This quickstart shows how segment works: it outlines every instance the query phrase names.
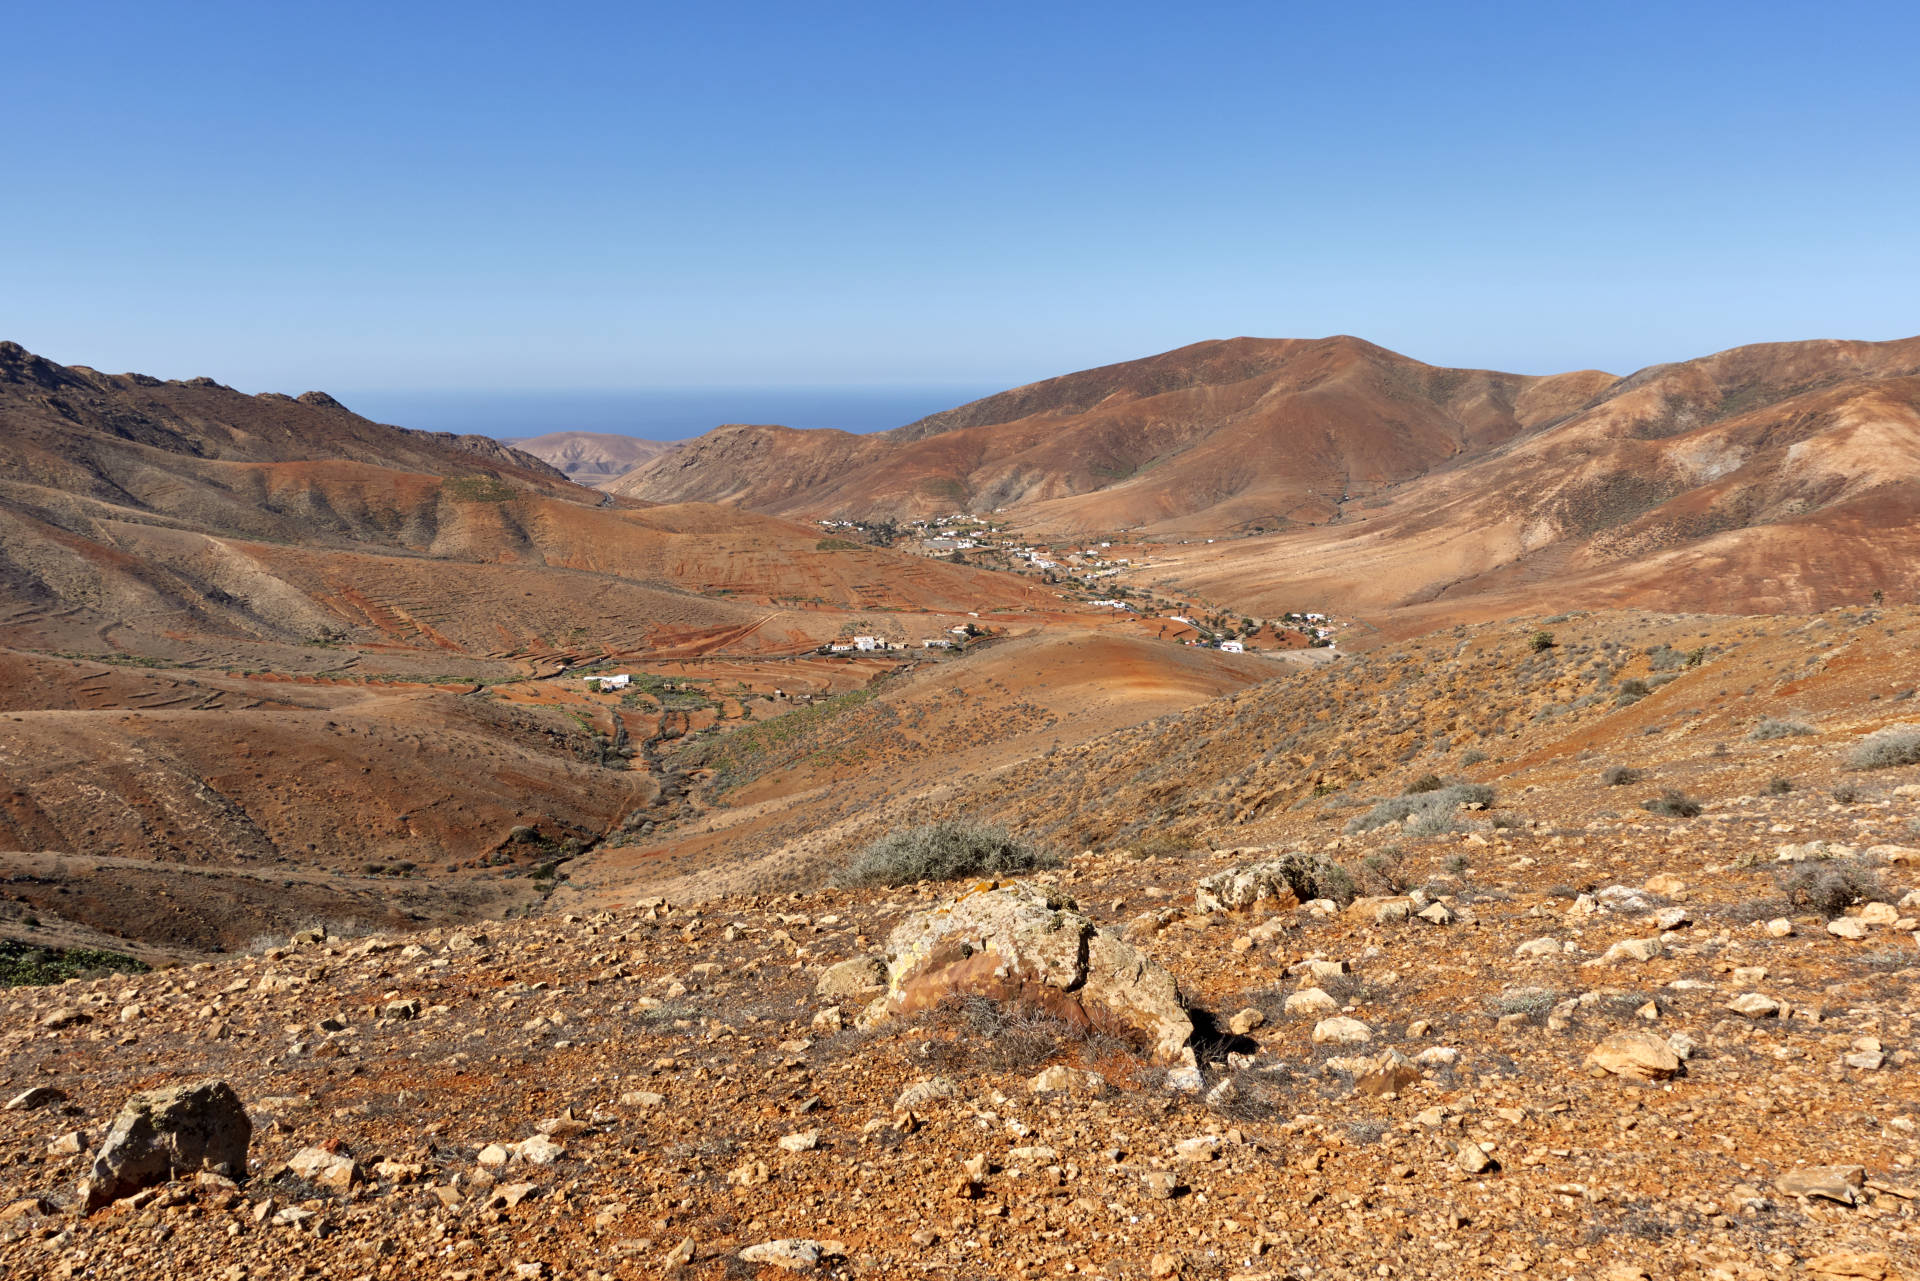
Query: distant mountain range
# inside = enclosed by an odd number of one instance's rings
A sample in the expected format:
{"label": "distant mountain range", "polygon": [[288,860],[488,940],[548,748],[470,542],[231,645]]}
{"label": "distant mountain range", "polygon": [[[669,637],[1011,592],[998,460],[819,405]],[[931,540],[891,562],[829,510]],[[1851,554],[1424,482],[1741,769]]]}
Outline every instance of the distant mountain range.
{"label": "distant mountain range", "polygon": [[561,431],[504,442],[546,462],[581,485],[597,485],[616,479],[672,448],[676,442],[647,440],[617,434],[576,431]]}
{"label": "distant mountain range", "polygon": [[1878,343],[1827,340],[1753,346],[1619,376],[1592,370],[1540,377],[1430,366],[1352,337],[1321,340],[1222,340],[1030,384],[876,435],[744,426],[721,427],[635,468],[608,489],[648,501],[713,501],[798,518],[903,518],[996,511],[1037,538],[1127,531],[1163,539],[1264,535],[1185,555],[1169,583],[1253,610],[1313,601],[1374,609],[1538,596],[1574,578],[1613,598],[1738,610],[1815,608],[1920,585],[1920,338]]}

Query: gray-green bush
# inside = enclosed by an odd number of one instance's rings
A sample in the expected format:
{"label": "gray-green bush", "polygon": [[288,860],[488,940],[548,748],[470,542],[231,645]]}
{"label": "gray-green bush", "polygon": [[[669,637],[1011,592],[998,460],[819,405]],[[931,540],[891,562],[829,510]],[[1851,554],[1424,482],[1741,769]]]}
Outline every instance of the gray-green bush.
{"label": "gray-green bush", "polygon": [[1814,727],[1802,721],[1777,719],[1769,717],[1762,720],[1746,735],[1748,741],[1768,741],[1786,737],[1812,735],[1817,732]]}
{"label": "gray-green bush", "polygon": [[922,880],[947,880],[970,876],[993,876],[1058,866],[1058,857],[992,823],[946,820],[888,834],[868,845],[831,879],[840,887],[910,884]]}
{"label": "gray-green bush", "polygon": [[1454,829],[1454,813],[1463,804],[1491,805],[1495,795],[1493,787],[1478,783],[1456,783],[1431,791],[1407,794],[1379,801],[1366,813],[1350,821],[1345,828],[1350,833],[1368,832],[1391,823],[1410,819],[1409,830],[1418,835],[1433,835]]}
{"label": "gray-green bush", "polygon": [[1920,764],[1920,725],[1899,725],[1882,729],[1855,744],[1848,756],[1848,764],[1857,769],[1876,769],[1907,765]]}

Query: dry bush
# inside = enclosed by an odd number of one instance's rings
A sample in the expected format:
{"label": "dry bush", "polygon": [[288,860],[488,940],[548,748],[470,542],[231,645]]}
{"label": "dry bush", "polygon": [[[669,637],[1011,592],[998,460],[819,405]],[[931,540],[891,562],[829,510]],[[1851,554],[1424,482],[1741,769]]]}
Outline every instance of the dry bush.
{"label": "dry bush", "polygon": [[1642,802],[1642,808],[1656,815],[1664,817],[1685,818],[1697,817],[1704,809],[1701,803],[1677,789],[1667,789],[1660,797],[1652,798]]}
{"label": "dry bush", "polygon": [[1813,726],[1802,721],[1778,719],[1768,717],[1759,722],[1746,736],[1747,740],[1757,742],[1774,740],[1786,737],[1813,735],[1817,732]]}
{"label": "dry bush", "polygon": [[1855,769],[1875,769],[1920,764],[1920,725],[1900,725],[1882,729],[1855,744],[1848,755],[1848,764]]}
{"label": "dry bush", "polygon": [[1409,829],[1417,835],[1433,835],[1454,829],[1454,814],[1462,804],[1491,805],[1495,795],[1493,787],[1478,783],[1455,783],[1433,791],[1406,794],[1377,802],[1366,814],[1356,817],[1345,826],[1349,834],[1368,832],[1391,823],[1414,819]]}
{"label": "dry bush", "polygon": [[895,886],[926,880],[948,880],[971,876],[992,876],[1058,866],[1058,857],[994,825],[963,821],[942,821],[892,833],[871,843],[830,879],[836,887]]}
{"label": "dry bush", "polygon": [[946,1034],[932,1042],[926,1053],[928,1061],[946,1069],[965,1072],[1028,1073],[1063,1055],[1070,1047],[1079,1047],[1083,1058],[1135,1057],[1137,1047],[1048,1013],[1034,1005],[1018,1002],[1001,1002],[978,996],[952,996],[941,1002],[927,1017],[928,1025]]}
{"label": "dry bush", "polygon": [[1835,859],[1830,861],[1801,864],[1781,877],[1779,884],[1792,905],[1816,911],[1829,919],[1837,917],[1856,904],[1874,901],[1887,901],[1890,896],[1872,868],[1857,859]]}
{"label": "dry bush", "polygon": [[1642,781],[1645,776],[1645,771],[1630,766],[1616,765],[1609,768],[1602,773],[1602,782],[1609,787],[1629,785]]}

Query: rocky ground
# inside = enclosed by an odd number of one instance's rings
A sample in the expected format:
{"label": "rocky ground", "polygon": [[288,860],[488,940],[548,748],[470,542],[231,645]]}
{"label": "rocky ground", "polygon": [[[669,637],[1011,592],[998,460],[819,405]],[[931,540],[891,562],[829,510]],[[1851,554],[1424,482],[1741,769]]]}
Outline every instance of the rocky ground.
{"label": "rocky ground", "polygon": [[[1396,853],[1392,881],[1347,905],[1266,898],[1239,910],[1201,911],[1195,884],[1270,852],[1086,853],[1036,877],[1172,972],[1200,1027],[1198,1080],[1105,1034],[1079,1038],[1062,1022],[973,1000],[860,1026],[867,981],[834,964],[881,951],[894,928],[964,888],[942,885],[668,904],[409,936],[298,940],[257,956],[1,994],[0,1270],[25,1277],[686,1277],[782,1275],[985,1277],[1270,1277],[1871,1278],[1920,1275],[1915,1014],[1920,1013],[1916,770],[1875,770],[1844,805],[1823,792],[1725,798],[1694,818],[1639,816],[1569,828],[1479,823]],[[184,1176],[79,1217],[80,1184],[121,1104],[137,1091],[213,1078],[232,1085],[254,1126],[248,1177]],[[1322,837],[1320,851],[1376,877],[1377,834]]]}

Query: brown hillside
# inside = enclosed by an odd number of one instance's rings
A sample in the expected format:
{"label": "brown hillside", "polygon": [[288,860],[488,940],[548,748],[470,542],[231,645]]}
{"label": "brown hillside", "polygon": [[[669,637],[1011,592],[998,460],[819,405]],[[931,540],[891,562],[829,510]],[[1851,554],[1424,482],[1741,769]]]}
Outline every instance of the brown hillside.
{"label": "brown hillside", "polygon": [[1731,613],[1808,610],[1884,597],[1910,601],[1920,589],[1920,338],[1890,344],[1817,342],[1743,348],[1700,360],[1649,369],[1619,383],[1567,420],[1347,509],[1340,523],[1259,538],[1168,550],[1148,577],[1255,613],[1332,606],[1406,635],[1443,622],[1567,604],[1699,608]]}
{"label": "brown hillside", "polygon": [[1462,453],[1477,453],[1574,410],[1611,378],[1594,372],[1547,379],[1430,367],[1351,337],[1320,340],[1239,339],[1202,343],[1165,354],[1032,384],[875,436],[757,427],[725,427],[639,469],[611,488],[655,501],[722,501],[782,514],[832,517],[917,516],[1007,508],[1034,530],[1085,531],[1140,526],[1163,530],[1271,527],[1329,518],[1344,500],[1419,475]]}

